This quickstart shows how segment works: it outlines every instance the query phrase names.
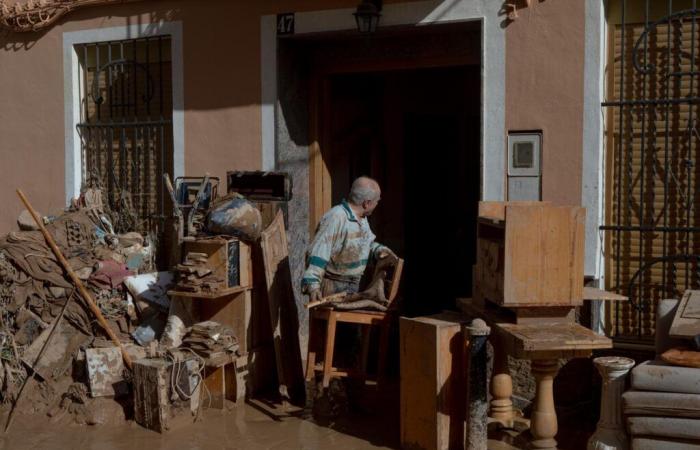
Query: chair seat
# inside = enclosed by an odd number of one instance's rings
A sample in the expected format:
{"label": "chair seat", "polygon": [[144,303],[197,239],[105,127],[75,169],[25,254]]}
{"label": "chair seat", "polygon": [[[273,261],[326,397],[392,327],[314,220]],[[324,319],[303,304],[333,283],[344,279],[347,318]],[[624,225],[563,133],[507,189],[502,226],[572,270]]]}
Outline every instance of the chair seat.
{"label": "chair seat", "polygon": [[700,420],[684,418],[656,417],[633,416],[627,418],[627,422],[630,435],[634,436],[658,437],[674,439],[694,440],[700,440]]}
{"label": "chair seat", "polygon": [[690,394],[700,394],[700,369],[696,368],[673,366],[659,360],[644,362],[633,369],[631,375],[631,388],[635,390],[642,390],[660,392],[685,393]]}
{"label": "chair seat", "polygon": [[695,418],[700,419],[700,394],[671,393],[667,392],[629,391],[623,394],[623,410],[626,415],[635,415],[662,416],[670,418]]}

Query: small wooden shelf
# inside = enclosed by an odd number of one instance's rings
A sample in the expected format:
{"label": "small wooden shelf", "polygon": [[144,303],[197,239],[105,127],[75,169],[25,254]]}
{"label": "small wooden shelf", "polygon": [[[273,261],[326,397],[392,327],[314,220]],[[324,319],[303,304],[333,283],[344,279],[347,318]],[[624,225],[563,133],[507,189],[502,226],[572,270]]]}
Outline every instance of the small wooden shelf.
{"label": "small wooden shelf", "polygon": [[240,286],[236,286],[234,287],[220,290],[214,293],[192,292],[171,290],[166,293],[170,296],[174,296],[194,299],[205,300],[214,300],[229,296],[233,294],[241,293],[247,291],[252,290],[252,287]]}

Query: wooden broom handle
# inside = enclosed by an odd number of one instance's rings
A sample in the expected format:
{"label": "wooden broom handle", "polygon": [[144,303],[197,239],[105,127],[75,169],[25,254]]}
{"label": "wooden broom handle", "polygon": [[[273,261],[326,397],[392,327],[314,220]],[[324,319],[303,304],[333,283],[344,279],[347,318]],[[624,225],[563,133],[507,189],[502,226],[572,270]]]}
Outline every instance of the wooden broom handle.
{"label": "wooden broom handle", "polygon": [[21,190],[17,189],[17,193],[27,209],[30,213],[58,260],[73,282],[81,295],[85,300],[100,324],[114,344],[120,348],[123,359],[129,369],[133,368],[132,360],[118,338],[112,330],[88,291],[84,286],[79,278],[72,269],[53,239],[51,235],[45,227],[41,219],[31,205]]}

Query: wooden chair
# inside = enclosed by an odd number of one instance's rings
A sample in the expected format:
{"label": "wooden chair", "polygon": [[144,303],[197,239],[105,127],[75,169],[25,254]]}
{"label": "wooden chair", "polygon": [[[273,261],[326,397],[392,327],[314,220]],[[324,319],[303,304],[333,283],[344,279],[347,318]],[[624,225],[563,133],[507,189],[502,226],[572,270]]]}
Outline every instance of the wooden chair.
{"label": "wooden chair", "polygon": [[[312,380],[317,372],[321,372],[323,376],[322,383],[324,388],[328,387],[332,377],[352,377],[364,380],[368,379],[367,367],[370,339],[372,327],[378,326],[380,330],[380,336],[377,372],[377,380],[381,381],[384,375],[389,339],[390,326],[397,311],[395,301],[397,295],[404,263],[403,259],[398,259],[397,263],[387,275],[385,285],[386,297],[389,302],[388,308],[386,312],[357,310],[347,311],[339,311],[327,306],[316,307],[310,311],[308,351],[306,373],[306,380]],[[333,361],[337,323],[353,323],[362,326],[362,349],[358,368],[341,368],[333,367]],[[323,362],[316,363],[317,351],[323,346]],[[321,335],[325,335],[325,340],[321,341]]]}

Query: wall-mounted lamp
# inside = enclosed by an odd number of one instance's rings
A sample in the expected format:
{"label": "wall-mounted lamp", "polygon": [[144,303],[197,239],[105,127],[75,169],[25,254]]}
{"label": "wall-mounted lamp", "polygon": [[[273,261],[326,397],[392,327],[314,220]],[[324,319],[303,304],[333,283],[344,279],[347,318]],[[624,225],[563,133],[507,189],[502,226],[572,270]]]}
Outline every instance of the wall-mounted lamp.
{"label": "wall-mounted lamp", "polygon": [[381,16],[382,4],[382,0],[362,0],[362,2],[358,5],[355,13],[353,13],[355,18],[358,30],[362,33],[372,33],[376,31]]}

